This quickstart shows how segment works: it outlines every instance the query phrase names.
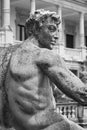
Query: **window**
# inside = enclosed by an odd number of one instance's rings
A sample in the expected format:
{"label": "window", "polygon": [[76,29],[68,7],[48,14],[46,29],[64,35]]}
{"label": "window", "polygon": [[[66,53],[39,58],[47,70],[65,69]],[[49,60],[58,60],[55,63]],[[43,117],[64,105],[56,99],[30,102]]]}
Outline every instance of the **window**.
{"label": "window", "polygon": [[25,26],[23,25],[18,24],[18,37],[17,35],[18,39],[18,40],[22,41],[26,39],[25,28]]}
{"label": "window", "polygon": [[87,36],[85,36],[85,44],[87,48]]}
{"label": "window", "polygon": [[69,48],[74,48],[74,35],[68,34],[66,34],[66,47]]}
{"label": "window", "polygon": [[72,73],[73,73],[77,76],[78,75],[78,71],[73,69],[70,69]]}

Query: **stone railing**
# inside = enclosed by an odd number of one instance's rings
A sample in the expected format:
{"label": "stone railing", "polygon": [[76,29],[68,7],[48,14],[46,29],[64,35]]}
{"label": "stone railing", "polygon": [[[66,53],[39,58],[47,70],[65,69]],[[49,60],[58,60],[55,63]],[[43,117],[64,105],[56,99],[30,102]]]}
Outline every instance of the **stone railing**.
{"label": "stone railing", "polygon": [[65,58],[69,60],[82,61],[82,50],[80,49],[76,49],[66,48],[64,49],[65,53]]}
{"label": "stone railing", "polygon": [[22,41],[16,40],[14,40],[14,44],[18,44],[22,43]]}
{"label": "stone railing", "polygon": [[0,29],[0,45],[1,47],[3,43],[4,45],[5,41],[5,35],[4,31],[1,31]]}
{"label": "stone railing", "polygon": [[9,46],[9,44],[13,45],[13,33],[9,25],[7,28],[0,28],[0,45],[1,47],[5,46]]}
{"label": "stone railing", "polygon": [[76,102],[72,102],[70,103],[57,103],[57,112],[63,115],[72,120],[77,120],[77,110],[78,104]]}
{"label": "stone railing", "polygon": [[69,119],[77,123],[83,127],[85,128],[86,127],[87,129],[87,107],[84,107],[75,102],[68,102],[70,103],[66,102],[68,103],[57,103],[57,112],[65,116]]}

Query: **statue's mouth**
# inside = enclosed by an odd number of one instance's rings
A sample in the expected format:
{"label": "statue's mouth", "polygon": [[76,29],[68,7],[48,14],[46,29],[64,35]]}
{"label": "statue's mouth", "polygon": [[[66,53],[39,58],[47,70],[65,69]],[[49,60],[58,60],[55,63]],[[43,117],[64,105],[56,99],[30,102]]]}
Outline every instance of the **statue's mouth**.
{"label": "statue's mouth", "polygon": [[51,45],[55,45],[56,41],[54,39],[52,42],[51,40]]}
{"label": "statue's mouth", "polygon": [[51,44],[50,45],[52,49],[55,45],[56,43],[56,41],[51,41]]}

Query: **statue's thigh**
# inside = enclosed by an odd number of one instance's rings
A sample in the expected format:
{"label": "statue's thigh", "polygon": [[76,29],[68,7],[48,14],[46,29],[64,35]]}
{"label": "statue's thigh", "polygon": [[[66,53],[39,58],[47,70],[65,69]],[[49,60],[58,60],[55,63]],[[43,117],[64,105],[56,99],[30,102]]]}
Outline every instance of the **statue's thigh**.
{"label": "statue's thigh", "polygon": [[84,128],[83,128],[77,124],[67,119],[65,120],[65,119],[59,122],[54,123],[46,128],[42,130],[84,130]]}
{"label": "statue's thigh", "polygon": [[86,130],[84,128],[75,123],[71,121],[69,121],[70,126],[70,130]]}
{"label": "statue's thigh", "polygon": [[51,125],[44,129],[42,130],[70,130],[70,126],[69,123],[64,120],[63,121],[57,122]]}

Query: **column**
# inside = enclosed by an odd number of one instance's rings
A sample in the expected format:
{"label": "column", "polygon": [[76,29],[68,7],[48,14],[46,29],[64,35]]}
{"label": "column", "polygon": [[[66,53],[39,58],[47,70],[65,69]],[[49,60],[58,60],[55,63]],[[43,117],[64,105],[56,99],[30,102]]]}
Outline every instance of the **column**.
{"label": "column", "polygon": [[2,27],[8,28],[6,27],[10,26],[10,0],[2,0]]}
{"label": "column", "polygon": [[63,35],[63,31],[62,18],[62,7],[58,5],[56,7],[56,11],[59,16],[60,16],[60,20],[61,22],[59,26],[59,38],[58,43],[59,51],[58,49],[59,52],[58,53],[62,56],[64,56],[64,48]]}
{"label": "column", "polygon": [[1,18],[2,20],[1,12],[1,8],[2,8],[1,4],[1,0],[0,1],[0,29],[1,27]]}
{"label": "column", "polygon": [[59,44],[62,44],[62,10],[61,6],[56,6],[56,11],[57,13],[60,17],[61,22],[59,26]]}
{"label": "column", "polygon": [[31,14],[34,14],[36,6],[35,1],[36,0],[30,0],[30,10]]}
{"label": "column", "polygon": [[10,24],[10,0],[1,0],[1,5],[2,9],[1,13],[2,17],[1,23],[2,27],[0,30],[0,46],[9,46],[9,44],[13,44],[13,34]]}
{"label": "column", "polygon": [[86,51],[85,40],[84,27],[84,13],[82,12],[80,12],[80,19],[79,28],[79,32],[80,36],[79,34],[80,38],[80,46],[82,50],[82,60],[84,61],[86,57]]}
{"label": "column", "polygon": [[80,30],[80,43],[81,47],[84,47],[85,45],[84,32],[84,13],[81,12],[80,15],[80,28],[79,26]]}

